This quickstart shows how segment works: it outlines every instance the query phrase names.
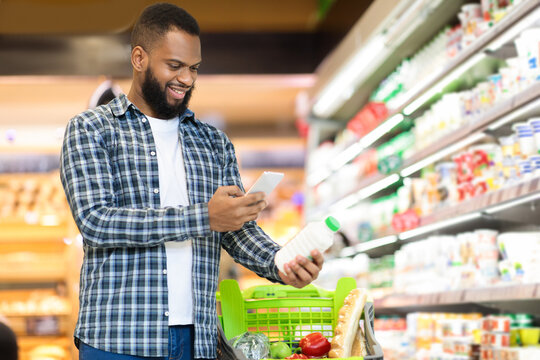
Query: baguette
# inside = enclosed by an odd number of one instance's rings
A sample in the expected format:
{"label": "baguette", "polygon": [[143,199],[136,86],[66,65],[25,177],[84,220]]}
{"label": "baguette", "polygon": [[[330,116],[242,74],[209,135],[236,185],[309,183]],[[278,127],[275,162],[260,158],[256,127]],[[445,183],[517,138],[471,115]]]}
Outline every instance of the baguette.
{"label": "baguette", "polygon": [[341,358],[350,357],[354,341],[360,328],[359,327],[359,321],[363,311],[367,298],[366,290],[357,288],[352,290],[347,296],[344,301],[344,304],[338,314],[338,318],[331,344],[331,349],[328,355],[331,358]]}
{"label": "baguette", "polygon": [[362,327],[359,327],[355,335],[355,337],[352,345],[351,352],[350,356],[355,357],[364,357],[367,355],[366,342],[365,335],[361,328]]}

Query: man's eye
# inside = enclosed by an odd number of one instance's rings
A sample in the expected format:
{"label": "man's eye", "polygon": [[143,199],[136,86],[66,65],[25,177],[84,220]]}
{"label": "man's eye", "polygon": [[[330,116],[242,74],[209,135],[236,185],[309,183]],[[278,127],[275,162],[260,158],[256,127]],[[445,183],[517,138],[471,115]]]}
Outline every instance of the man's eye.
{"label": "man's eye", "polygon": [[193,67],[192,66],[191,71],[196,72],[200,71],[199,70],[199,67]]}

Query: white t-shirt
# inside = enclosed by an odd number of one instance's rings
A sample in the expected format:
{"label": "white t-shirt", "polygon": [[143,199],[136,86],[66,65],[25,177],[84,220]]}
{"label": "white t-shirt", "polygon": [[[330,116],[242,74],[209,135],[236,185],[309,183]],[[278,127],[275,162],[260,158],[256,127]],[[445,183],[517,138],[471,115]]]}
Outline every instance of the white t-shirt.
{"label": "white t-shirt", "polygon": [[[179,117],[168,120],[158,119],[146,116],[150,123],[156,147],[156,155],[158,160],[160,196],[161,207],[172,206],[188,206],[189,203],[183,157],[178,135]],[[192,241],[188,240],[179,242],[171,241],[165,243],[167,262],[167,279],[168,287],[169,325],[176,325],[193,324],[192,287]]]}

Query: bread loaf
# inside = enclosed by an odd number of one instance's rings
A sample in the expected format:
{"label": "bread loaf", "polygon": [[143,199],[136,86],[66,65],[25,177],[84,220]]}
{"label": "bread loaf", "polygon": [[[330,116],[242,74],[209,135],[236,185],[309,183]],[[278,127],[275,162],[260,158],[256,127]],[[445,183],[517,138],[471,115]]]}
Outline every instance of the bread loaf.
{"label": "bread loaf", "polygon": [[355,335],[352,346],[350,356],[357,357],[364,357],[367,355],[366,342],[365,335],[361,328],[362,327],[359,327]]}
{"label": "bread loaf", "polygon": [[344,301],[344,303],[338,314],[337,324],[334,330],[334,335],[331,344],[331,349],[328,355],[331,358],[341,358],[350,357],[353,344],[358,331],[360,330],[359,323],[367,298],[367,292],[363,289],[357,289],[352,290],[347,296]]}

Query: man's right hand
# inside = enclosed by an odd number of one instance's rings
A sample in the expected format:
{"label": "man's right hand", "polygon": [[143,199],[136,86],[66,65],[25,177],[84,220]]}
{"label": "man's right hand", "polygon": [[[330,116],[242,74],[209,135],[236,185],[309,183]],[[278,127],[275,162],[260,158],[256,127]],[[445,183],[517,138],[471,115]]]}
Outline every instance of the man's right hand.
{"label": "man's right hand", "polygon": [[241,229],[245,222],[256,220],[259,214],[267,205],[264,192],[260,192],[246,195],[236,186],[224,186],[218,188],[208,203],[209,221],[211,230],[219,232],[235,231]]}

